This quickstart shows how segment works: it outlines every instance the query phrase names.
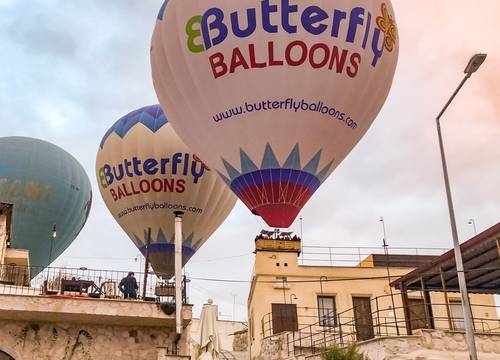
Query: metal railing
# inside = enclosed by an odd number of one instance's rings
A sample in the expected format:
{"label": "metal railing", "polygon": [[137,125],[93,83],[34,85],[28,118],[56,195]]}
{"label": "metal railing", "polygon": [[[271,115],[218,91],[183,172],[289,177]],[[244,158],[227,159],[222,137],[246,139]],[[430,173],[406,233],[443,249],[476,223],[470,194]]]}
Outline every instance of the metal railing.
{"label": "metal railing", "polygon": [[[306,355],[320,353],[323,349],[333,345],[344,346],[356,342],[379,337],[398,336],[404,336],[412,334],[415,329],[431,329],[457,331],[463,331],[463,316],[454,316],[450,308],[450,303],[425,302],[424,297],[414,297],[421,294],[418,290],[412,293],[412,297],[420,301],[406,306],[380,306],[388,303],[387,299],[390,295],[380,296],[370,299],[370,307],[372,311],[370,316],[362,318],[355,316],[360,305],[338,313],[333,310],[327,314],[323,313],[319,319],[320,310],[316,308],[297,308],[297,321],[296,328],[285,330],[288,355]],[[500,307],[496,305],[471,304],[475,331],[483,333],[500,333],[500,323],[497,314]],[[264,338],[275,334],[273,327],[272,312],[262,317],[262,334]],[[406,319],[405,313],[409,315],[409,323]],[[304,309],[307,309],[308,314],[304,314]],[[400,292],[393,295],[399,296]]]}
{"label": "metal railing", "polygon": [[[362,262],[366,265],[370,265],[366,260],[367,257],[375,254],[380,255],[384,255],[384,247],[339,247],[311,246],[303,246],[299,260],[299,263],[303,265],[320,266],[343,266],[347,267],[356,266]],[[392,247],[388,250],[391,254],[404,255],[415,255],[417,260],[418,256],[424,255],[439,256],[450,249],[433,247],[425,248],[399,247]]]}
{"label": "metal railing", "polygon": [[[27,295],[65,297],[86,297],[102,299],[122,299],[123,295],[120,289],[120,281],[128,275],[129,271],[121,271],[90,269],[84,268],[30,267],[6,265],[0,265],[0,295]],[[175,302],[175,284],[161,279],[151,272],[147,274],[134,272],[138,288],[136,292],[137,297],[135,300],[144,301]],[[187,281],[184,276],[183,283],[183,303],[188,304]],[[146,277],[147,284],[145,294],[143,294],[143,285]]]}

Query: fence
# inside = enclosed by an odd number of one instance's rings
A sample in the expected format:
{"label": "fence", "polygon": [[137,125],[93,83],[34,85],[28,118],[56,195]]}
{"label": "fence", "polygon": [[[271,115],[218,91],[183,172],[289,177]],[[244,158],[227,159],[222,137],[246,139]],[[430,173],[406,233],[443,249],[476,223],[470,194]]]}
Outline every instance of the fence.
{"label": "fence", "polygon": [[[123,297],[120,288],[120,281],[127,276],[129,272],[121,271],[102,270],[82,268],[55,268],[29,267],[5,265],[0,265],[0,294],[11,295],[76,296],[106,299],[118,299]],[[151,273],[135,273],[137,284],[137,300],[146,301],[152,301],[173,302],[175,297],[175,286],[173,282],[161,280],[155,274]],[[188,303],[187,280],[183,277],[183,304]]]}
{"label": "fence", "polygon": [[[286,323],[295,329],[286,329],[286,339],[288,355],[305,355],[319,353],[325,348],[333,345],[344,346],[354,342],[372,339],[377,337],[398,336],[410,335],[414,329],[433,329],[461,331],[464,329],[463,316],[454,314],[449,303],[427,302],[420,292],[415,291],[411,294],[416,302],[405,306],[387,306],[389,295],[380,296],[370,299],[369,315],[364,317],[358,313],[361,309],[359,305],[344,311],[338,312],[334,310],[325,313],[325,309],[297,307],[296,321]],[[500,324],[497,314],[500,307],[496,305],[478,304],[471,304],[476,332],[489,333],[500,333]],[[263,338],[276,334],[272,313],[268,313],[261,320]],[[401,293],[397,292],[393,295],[398,298]],[[462,303],[457,303],[458,309]]]}
{"label": "fence", "polygon": [[[382,247],[335,247],[313,246],[302,246],[299,262],[301,265],[320,266],[343,266],[348,267],[360,265],[362,262],[366,265],[373,265],[366,261],[367,257],[374,254],[385,255],[385,249]],[[418,257],[423,255],[434,256],[439,256],[450,249],[435,247],[426,248],[398,247],[389,247],[388,252],[392,254],[405,255],[413,255],[417,261]]]}

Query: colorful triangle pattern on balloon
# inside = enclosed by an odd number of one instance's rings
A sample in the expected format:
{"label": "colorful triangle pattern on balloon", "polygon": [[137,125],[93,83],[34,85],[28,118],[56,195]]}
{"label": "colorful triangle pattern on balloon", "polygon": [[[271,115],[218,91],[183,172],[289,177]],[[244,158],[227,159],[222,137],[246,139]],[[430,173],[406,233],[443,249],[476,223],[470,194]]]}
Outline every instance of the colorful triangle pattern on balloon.
{"label": "colorful triangle pattern on balloon", "polygon": [[137,124],[142,124],[154,133],[155,133],[165,125],[168,121],[160,106],[158,105],[152,105],[134,111],[126,115],[117,121],[105,134],[100,144],[100,148],[102,149],[106,141],[112,133],[116,133],[121,139]]}
{"label": "colorful triangle pattern on balloon", "polygon": [[218,173],[226,183],[254,214],[261,216],[272,227],[289,227],[301,209],[325,179],[334,164],[334,159],[325,166],[319,169],[322,155],[321,149],[302,166],[300,148],[299,144],[295,144],[281,166],[277,159],[271,145],[267,144],[259,166],[244,150],[240,148],[240,167],[221,158],[227,174]]}
{"label": "colorful triangle pattern on balloon", "polygon": [[317,177],[322,182],[324,181],[327,175],[334,164],[334,160],[330,161],[326,166],[319,170],[318,169],[322,154],[322,150],[321,149],[308,161],[304,167],[301,167],[301,161],[300,148],[299,144],[295,144],[282,166],[277,159],[269,143],[267,143],[260,166],[257,165],[243,149],[240,149],[240,164],[239,171],[237,166],[233,165],[223,158],[222,159],[227,175],[218,172],[224,181],[229,185],[239,176],[261,170],[272,169],[291,169],[306,172]]}

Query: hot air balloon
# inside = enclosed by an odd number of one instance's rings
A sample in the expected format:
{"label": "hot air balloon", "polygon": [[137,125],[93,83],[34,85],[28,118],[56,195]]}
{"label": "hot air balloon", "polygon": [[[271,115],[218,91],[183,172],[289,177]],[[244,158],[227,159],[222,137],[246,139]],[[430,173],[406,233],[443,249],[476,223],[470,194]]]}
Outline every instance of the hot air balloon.
{"label": "hot air balloon", "polygon": [[[167,279],[174,275],[174,211],[183,211],[183,232],[184,236],[182,249],[183,265],[188,261],[225,219],[235,205],[236,198],[214,171],[207,167],[195,153],[191,152],[175,133],[159,105],[153,105],[136,110],[117,121],[107,132],[103,138],[97,155],[96,170],[100,192],[109,210],[140,251],[144,254],[149,241],[149,257],[151,264],[157,275]],[[151,239],[148,233],[151,228]]]}
{"label": "hot air balloon", "polygon": [[[59,147],[45,141],[24,137],[2,137],[0,141],[0,204],[11,213],[10,242],[12,248],[29,250],[30,265],[34,266],[31,272],[32,277],[36,276],[40,271],[54,260],[73,242],[85,224],[90,211],[92,198],[91,185],[84,169],[74,157]],[[55,230],[57,237],[52,239]]]}
{"label": "hot air balloon", "polygon": [[281,1],[231,0],[169,0],[161,6],[152,39],[151,58],[154,86],[160,102],[179,137],[194,151],[203,154],[204,161],[216,171],[253,213],[259,215],[272,227],[289,227],[309,198],[350,152],[368,130],[384,103],[391,86],[398,58],[398,35],[392,7],[389,0],[285,0]]}

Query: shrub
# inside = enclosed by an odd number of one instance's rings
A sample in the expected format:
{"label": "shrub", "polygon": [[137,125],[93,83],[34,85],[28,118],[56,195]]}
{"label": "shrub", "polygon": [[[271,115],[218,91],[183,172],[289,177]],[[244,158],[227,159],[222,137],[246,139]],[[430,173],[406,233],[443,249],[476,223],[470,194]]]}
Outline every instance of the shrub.
{"label": "shrub", "polygon": [[359,353],[355,344],[345,348],[340,348],[336,346],[330,347],[323,350],[322,357],[325,360],[369,360],[363,354]]}

